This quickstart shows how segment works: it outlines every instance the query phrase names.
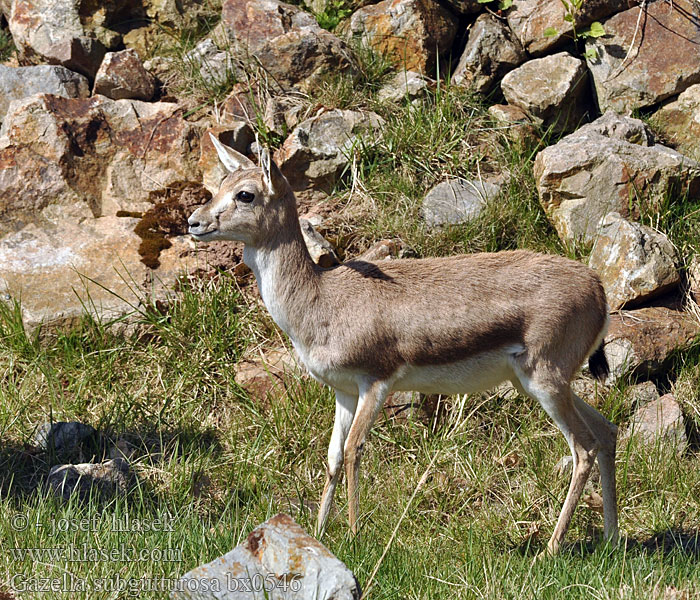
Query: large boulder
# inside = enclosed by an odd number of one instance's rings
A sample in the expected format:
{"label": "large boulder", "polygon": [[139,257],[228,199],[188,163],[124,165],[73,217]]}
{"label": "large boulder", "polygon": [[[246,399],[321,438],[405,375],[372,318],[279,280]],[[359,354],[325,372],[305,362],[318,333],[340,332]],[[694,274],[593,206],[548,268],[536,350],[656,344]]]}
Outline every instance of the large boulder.
{"label": "large boulder", "polygon": [[[529,54],[539,56],[573,39],[573,26],[575,25],[577,32],[581,32],[594,21],[615,13],[627,7],[627,0],[587,0],[583,2],[580,9],[573,12],[571,20],[566,20],[567,12],[564,3],[560,0],[514,0],[513,4],[507,15],[508,24]],[[547,29],[556,31],[555,35],[544,35]]]}
{"label": "large boulder", "polygon": [[591,100],[589,94],[588,75],[584,61],[565,52],[529,61],[505,75],[501,82],[501,88],[506,99],[509,103],[522,109],[537,121],[560,132],[574,130],[587,116],[591,110]]}
{"label": "large boulder", "polygon": [[498,19],[490,14],[486,13],[478,17],[471,29],[466,47],[453,73],[452,81],[457,84],[473,88],[476,92],[484,94],[491,92],[497,85],[506,73],[523,63],[526,59],[526,55],[519,41],[513,35],[510,29]]}
{"label": "large boulder", "polygon": [[588,61],[601,111],[612,110],[628,115],[635,109],[650,106],[681,92],[691,85],[700,82],[700,30],[697,25],[698,12],[693,0],[674,0],[673,5],[658,0],[635,6],[604,21],[605,36],[586,41],[586,50],[593,50]]}
{"label": "large boulder", "polygon": [[25,323],[31,328],[44,324],[53,328],[73,324],[87,306],[99,318],[112,319],[130,312],[151,292],[161,298],[183,267],[182,255],[188,253],[190,241],[184,238],[186,213],[192,208],[182,205],[183,199],[193,205],[203,202],[209,196],[200,186],[195,153],[201,128],[184,120],[181,109],[170,103],[146,103],[128,100],[113,101],[101,96],[85,99],[69,99],[44,94],[13,103],[0,131],[0,214],[4,215],[0,229],[0,290],[22,302]]}
{"label": "large boulder", "polygon": [[359,600],[361,591],[353,573],[321,543],[309,535],[288,515],[278,514],[254,529],[242,543],[231,551],[207,564],[195,568],[177,581],[170,597],[174,600],[186,599],[195,600],[234,600],[242,598],[267,597],[281,599],[316,600],[321,598],[329,600]]}
{"label": "large boulder", "polygon": [[303,191],[312,188],[323,193],[329,193],[337,182],[340,176],[350,163],[352,150],[362,135],[380,128],[384,121],[374,113],[336,109],[321,114],[306,120],[298,125],[275,154],[275,160],[295,191]]}
{"label": "large boulder", "polygon": [[457,31],[458,20],[451,12],[433,0],[382,0],[381,2],[360,8],[351,17],[346,29],[348,33],[365,41],[374,49],[392,59],[399,68],[430,75],[435,73],[439,57],[450,50]]}
{"label": "large boulder", "polygon": [[700,159],[700,83],[691,86],[679,95],[677,99],[665,105],[653,114],[650,119],[650,124],[658,134],[662,137],[664,141],[684,154],[696,160]]}
{"label": "large boulder", "polygon": [[599,234],[595,242],[589,258],[589,266],[598,273],[604,286],[608,303],[612,310],[646,301],[670,291],[679,285],[680,277],[675,265],[676,255],[674,247],[665,235],[649,227],[623,219],[618,213],[610,213],[601,220]]}
{"label": "large boulder", "polygon": [[146,101],[151,100],[155,92],[155,78],[144,67],[136,51],[132,49],[128,49],[118,52],[107,52],[95,77],[94,94],[101,94],[115,100],[124,99],[134,99]]}
{"label": "large boulder", "polygon": [[0,122],[3,120],[11,102],[37,94],[52,94],[69,98],[84,98],[90,96],[90,87],[87,78],[64,67],[45,65],[22,67],[8,67],[0,64]]}
{"label": "large boulder", "polygon": [[688,195],[693,198],[700,196],[700,164],[667,147],[654,143],[641,121],[608,113],[540,152],[535,159],[534,173],[540,201],[561,238],[568,242],[584,241],[591,242],[595,240],[601,218],[611,212],[618,212],[624,217],[638,218],[641,202],[651,209],[670,195],[681,197]]}
{"label": "large boulder", "polygon": [[323,78],[332,73],[352,70],[351,52],[342,40],[319,26],[313,16],[297,7],[277,0],[225,0],[222,11],[222,21],[233,47],[243,56],[247,56],[259,63],[271,76],[273,81],[284,86],[296,86],[304,90],[312,89]]}

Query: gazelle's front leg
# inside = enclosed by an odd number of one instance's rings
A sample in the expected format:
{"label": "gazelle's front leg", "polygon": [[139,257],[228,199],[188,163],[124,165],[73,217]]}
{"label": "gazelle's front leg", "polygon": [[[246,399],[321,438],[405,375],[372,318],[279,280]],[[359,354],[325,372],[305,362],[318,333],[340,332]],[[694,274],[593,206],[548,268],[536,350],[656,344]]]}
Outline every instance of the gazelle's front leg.
{"label": "gazelle's front leg", "polygon": [[357,523],[359,511],[359,467],[366,438],[390,390],[390,386],[386,381],[376,381],[364,382],[360,387],[359,402],[345,445],[345,468],[348,500],[349,520],[350,527],[353,533],[357,534]]}
{"label": "gazelle's front leg", "polygon": [[358,401],[358,396],[348,395],[336,390],[336,408],[334,425],[328,450],[328,459],[327,476],[320,504],[317,522],[317,536],[322,535],[333,500],[334,493],[341,473],[344,459],[344,446],[353,421]]}

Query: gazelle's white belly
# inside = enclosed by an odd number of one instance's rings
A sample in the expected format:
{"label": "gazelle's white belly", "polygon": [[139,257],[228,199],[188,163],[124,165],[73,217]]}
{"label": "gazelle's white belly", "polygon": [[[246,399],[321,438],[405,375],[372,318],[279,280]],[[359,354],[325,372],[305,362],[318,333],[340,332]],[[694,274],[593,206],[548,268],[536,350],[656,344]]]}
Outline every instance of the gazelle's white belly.
{"label": "gazelle's white belly", "polygon": [[428,394],[466,394],[486,390],[514,377],[514,373],[510,362],[512,354],[501,349],[496,351],[485,352],[467,359],[446,364],[418,366],[407,365],[399,369],[391,389],[398,391],[415,391]]}
{"label": "gazelle's white belly", "polygon": [[[467,359],[444,364],[415,366],[407,364],[402,366],[390,376],[391,391],[412,391],[434,394],[458,394],[471,393],[489,389],[504,381],[515,379],[515,374],[511,365],[514,356],[523,351],[522,347],[508,347],[481,353]],[[367,371],[332,368],[325,360],[320,360],[311,352],[307,352],[295,345],[299,357],[315,379],[335,389],[349,394],[357,395],[361,380],[366,380],[372,370],[369,363]]]}

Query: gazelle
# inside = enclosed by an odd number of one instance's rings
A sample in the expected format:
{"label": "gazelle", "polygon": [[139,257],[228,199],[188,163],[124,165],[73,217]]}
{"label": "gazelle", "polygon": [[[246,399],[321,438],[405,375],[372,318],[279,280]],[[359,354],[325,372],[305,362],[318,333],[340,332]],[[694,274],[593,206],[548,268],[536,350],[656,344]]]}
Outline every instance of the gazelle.
{"label": "gazelle", "polygon": [[569,490],[548,546],[550,554],[559,550],[596,456],[599,462],[604,504],[604,533],[607,540],[616,538],[618,530],[615,473],[617,427],[571,391],[570,381],[587,356],[592,373],[602,379],[609,370],[602,346],[609,315],[601,282],[589,268],[572,260],[524,251],[472,254],[444,258],[395,260],[377,264],[354,260],[327,270],[313,264],[302,238],[294,193],[266,149],[261,153],[259,166],[211,136],[220,160],[229,173],[212,200],[189,216],[189,231],[197,241],[234,240],[245,242],[244,261],[254,272],[263,301],[276,323],[287,333],[306,368],[319,381],[333,388],[336,394],[335,420],[329,446],[327,476],[318,514],[318,532],[324,528],[344,464],[347,487],[349,520],[352,531],[357,533],[359,468],[364,442],[388,394],[395,390],[450,394],[482,391],[509,379],[521,393],[537,400],[563,433],[571,449],[574,467]]}

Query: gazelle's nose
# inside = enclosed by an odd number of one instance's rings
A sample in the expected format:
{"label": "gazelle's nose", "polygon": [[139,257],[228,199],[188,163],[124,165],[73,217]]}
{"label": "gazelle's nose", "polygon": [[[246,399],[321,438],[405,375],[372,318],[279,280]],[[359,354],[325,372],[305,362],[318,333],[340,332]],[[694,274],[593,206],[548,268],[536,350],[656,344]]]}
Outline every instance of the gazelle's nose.
{"label": "gazelle's nose", "polygon": [[200,225],[200,221],[196,215],[196,213],[194,213],[189,217],[188,222],[190,229],[198,229]]}

